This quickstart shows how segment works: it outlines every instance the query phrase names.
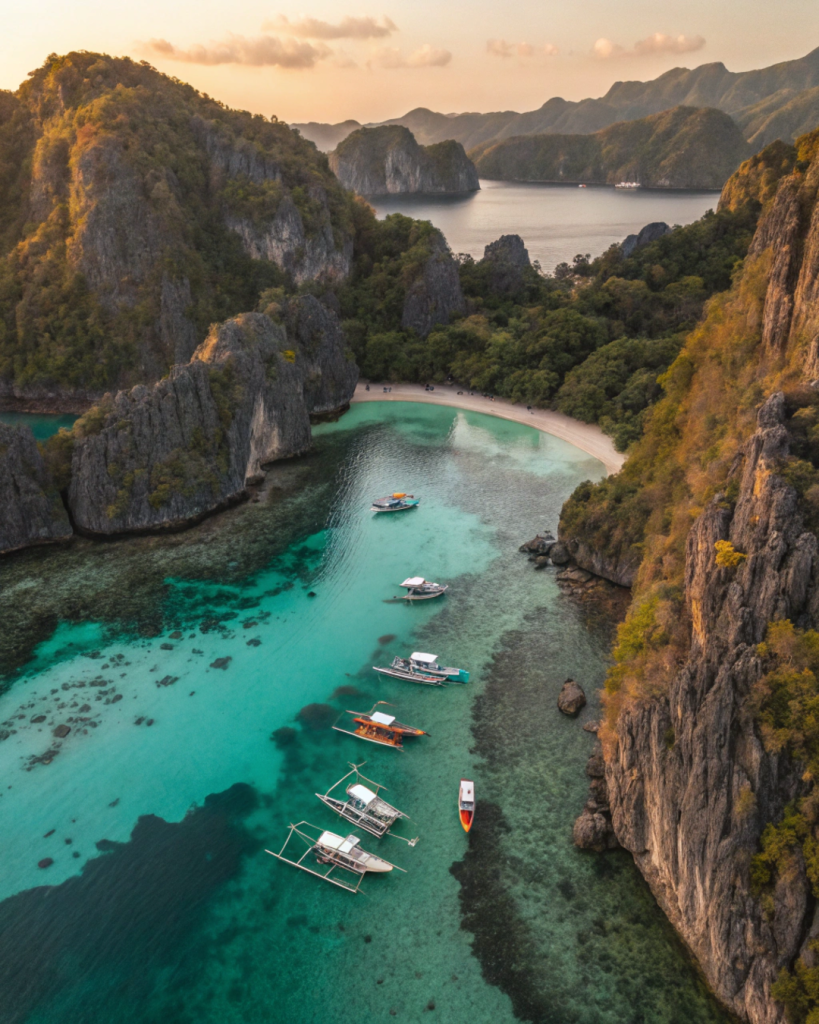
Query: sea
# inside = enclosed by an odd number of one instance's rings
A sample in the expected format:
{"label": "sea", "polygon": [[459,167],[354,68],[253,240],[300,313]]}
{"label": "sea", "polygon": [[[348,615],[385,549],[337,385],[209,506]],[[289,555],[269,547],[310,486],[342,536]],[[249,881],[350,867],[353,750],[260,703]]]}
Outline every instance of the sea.
{"label": "sea", "polygon": [[672,226],[690,224],[718,205],[719,192],[706,190],[641,189],[630,191],[599,185],[580,188],[576,185],[508,182],[481,180],[481,191],[455,196],[403,195],[372,197],[368,199],[380,219],[394,212],[431,222],[443,232],[453,253],[466,253],[479,260],[484,254],[484,247],[504,234],[518,234],[523,238],[532,261],[538,260],[544,272],[552,272],[559,263],[572,261],[576,255],[599,256],[610,246],[652,222],[663,221]]}
{"label": "sea", "polygon": [[[579,482],[602,478],[602,464],[561,439],[488,415],[429,405],[373,402],[355,405],[336,422],[317,426],[312,454],[273,465],[262,496],[182,533],[28,550],[0,562],[0,1015],[4,1024],[384,1024],[393,1020],[425,1024],[728,1024],[626,852],[582,853],[571,845],[572,823],[587,797],[586,763],[595,739],[582,725],[596,719],[616,613],[563,591],[551,569],[538,572],[517,547],[540,531],[556,528],[561,505]],[[318,798],[354,766],[386,790],[384,797],[410,816],[381,840],[360,832],[364,846],[405,870],[366,878],[355,895],[276,859],[293,826],[351,832]],[[400,752],[359,741],[332,728],[375,704],[427,732]],[[418,649],[471,672],[470,683],[437,689],[379,676],[371,669]],[[450,586],[444,598],[413,604],[400,600],[400,581],[415,573]],[[556,695],[569,676],[581,682],[590,702],[575,720],[558,713]],[[422,498],[418,509],[390,515],[371,515],[370,501],[397,489]],[[475,779],[478,809],[469,836],[460,827],[456,802],[460,777]],[[296,834],[284,853],[307,851]]]}

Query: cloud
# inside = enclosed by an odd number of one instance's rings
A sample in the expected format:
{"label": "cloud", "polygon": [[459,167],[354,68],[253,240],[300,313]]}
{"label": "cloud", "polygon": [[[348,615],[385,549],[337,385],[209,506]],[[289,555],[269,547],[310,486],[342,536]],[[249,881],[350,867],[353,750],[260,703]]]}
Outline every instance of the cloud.
{"label": "cloud", "polygon": [[547,56],[556,56],[559,52],[558,48],[552,44],[547,44],[540,49],[527,42],[510,43],[503,39],[489,39],[486,45],[486,49],[489,54],[505,59],[515,56],[522,58],[531,58],[541,53]]}
{"label": "cloud", "polygon": [[368,67],[376,66],[387,69],[435,67],[443,67],[449,64],[452,58],[452,53],[445,49],[434,47],[427,43],[406,57],[397,47],[383,47],[374,54],[371,60],[366,63]]}
{"label": "cloud", "polygon": [[263,23],[262,29],[280,32],[303,38],[328,40],[345,39],[368,39],[388,37],[398,29],[394,22],[384,15],[380,23],[373,17],[357,17],[345,16],[336,24],[310,17],[306,17],[291,21],[281,14],[278,18]]}
{"label": "cloud", "polygon": [[635,53],[639,55],[658,53],[668,53],[679,54],[697,51],[705,46],[706,40],[700,35],[688,37],[684,35],[674,37],[661,33],[655,33],[645,39],[637,42],[634,48]]}
{"label": "cloud", "polygon": [[642,40],[636,42],[632,50],[628,50],[622,46],[604,37],[597,40],[593,46],[592,53],[597,59],[606,59],[623,57],[648,56],[659,54],[680,54],[692,52],[702,49],[707,42],[701,35],[687,36],[683,35],[673,36],[658,32]]}
{"label": "cloud", "polygon": [[231,34],[226,40],[205,45],[196,44],[186,49],[179,48],[164,39],[151,39],[146,48],[155,56],[174,61],[204,65],[237,64],[251,66],[276,66],[293,69],[305,69],[314,67],[316,63],[332,55],[333,51],[325,45],[280,38],[268,35],[252,38]]}

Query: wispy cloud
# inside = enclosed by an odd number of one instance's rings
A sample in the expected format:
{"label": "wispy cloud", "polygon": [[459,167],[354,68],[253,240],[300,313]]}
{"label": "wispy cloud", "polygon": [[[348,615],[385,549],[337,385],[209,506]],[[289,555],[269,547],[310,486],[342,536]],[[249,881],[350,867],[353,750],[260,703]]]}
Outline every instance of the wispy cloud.
{"label": "wispy cloud", "polygon": [[362,40],[388,37],[399,29],[393,21],[385,16],[379,21],[372,17],[359,17],[345,16],[337,24],[310,17],[291,20],[280,14],[276,19],[263,22],[262,29],[283,33],[302,38],[327,40],[346,39],[357,39]]}
{"label": "wispy cloud", "polygon": [[558,48],[550,43],[541,47],[525,42],[511,43],[503,39],[489,39],[486,45],[486,49],[489,54],[504,59],[515,57],[526,59],[539,55],[556,56],[559,52]]}
{"label": "wispy cloud", "polygon": [[332,55],[333,51],[323,43],[318,44],[266,35],[252,38],[231,34],[226,40],[205,45],[196,44],[185,49],[178,47],[164,39],[151,39],[146,45],[147,50],[157,57],[187,63],[205,65],[235,64],[260,67],[265,66],[275,66],[292,69],[309,69]]}
{"label": "wispy cloud", "polygon": [[437,67],[444,67],[449,64],[452,58],[452,53],[448,50],[425,44],[420,48],[406,56],[397,47],[383,47],[376,52],[367,63],[367,67],[379,67],[387,69]]}
{"label": "wispy cloud", "polygon": [[659,54],[681,54],[698,51],[705,46],[706,41],[702,35],[687,36],[683,35],[673,36],[658,32],[635,43],[633,49],[630,50],[604,37],[597,40],[593,47],[592,54],[599,59],[607,59],[624,57],[647,56]]}

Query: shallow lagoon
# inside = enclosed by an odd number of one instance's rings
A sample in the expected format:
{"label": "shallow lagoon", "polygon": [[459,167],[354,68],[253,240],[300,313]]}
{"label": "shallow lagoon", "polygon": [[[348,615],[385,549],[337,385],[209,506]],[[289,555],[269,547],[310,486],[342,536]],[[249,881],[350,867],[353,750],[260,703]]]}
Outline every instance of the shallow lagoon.
{"label": "shallow lagoon", "polygon": [[[267,497],[181,535],[29,553],[0,566],[0,590],[41,624],[34,633],[12,616],[14,658],[37,637],[36,653],[0,699],[0,718],[17,730],[0,745],[4,870],[0,878],[0,985],[15,1024],[71,1024],[93,1020],[185,1022],[439,1021],[501,1024],[515,1019],[564,1022],[723,1021],[626,854],[583,856],[570,845],[571,824],[586,795],[583,767],[592,742],[581,723],[595,715],[594,699],[577,722],[558,715],[554,699],[566,675],[575,675],[591,695],[603,678],[611,624],[592,620],[559,590],[551,572],[535,573],[516,547],[540,528],[555,527],[561,503],[578,481],[600,476],[601,465],[570,445],[528,428],[477,414],[402,402],[356,406],[339,421],[316,428],[316,455],[275,468]],[[340,777],[355,758],[412,818],[400,831],[422,837],[414,850],[391,838],[366,840],[409,874],[364,880],[365,896],[354,897],[272,860],[289,822],[304,819],[332,829],[337,820],[312,796]],[[430,731],[401,754],[342,736],[328,728],[342,708],[366,710],[378,699],[395,703],[402,719]],[[473,671],[469,685],[438,690],[375,677],[369,666],[420,647]],[[444,600],[409,607],[392,599],[403,576],[416,572],[451,584]],[[368,501],[397,487],[422,496],[421,509],[396,516],[371,516]],[[457,779],[475,777],[480,805],[468,842],[456,820]],[[71,734],[55,742],[50,730],[71,718]],[[54,607],[71,608],[71,621],[53,622]]]}

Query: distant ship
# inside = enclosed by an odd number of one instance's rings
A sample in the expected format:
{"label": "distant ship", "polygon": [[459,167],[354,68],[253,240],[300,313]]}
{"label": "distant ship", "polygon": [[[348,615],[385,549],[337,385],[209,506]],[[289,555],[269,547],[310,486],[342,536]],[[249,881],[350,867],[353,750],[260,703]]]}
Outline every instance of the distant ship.
{"label": "distant ship", "polygon": [[623,181],[618,183],[613,186],[617,189],[630,190],[640,189],[642,187],[640,183],[631,181]]}

